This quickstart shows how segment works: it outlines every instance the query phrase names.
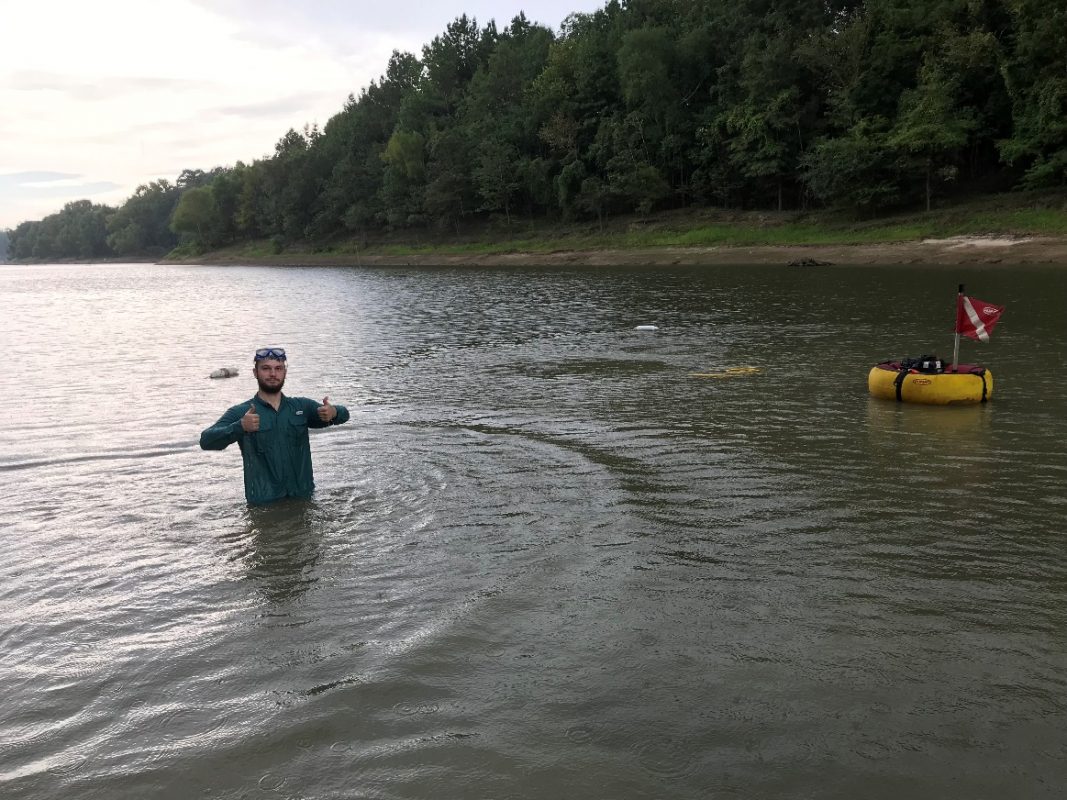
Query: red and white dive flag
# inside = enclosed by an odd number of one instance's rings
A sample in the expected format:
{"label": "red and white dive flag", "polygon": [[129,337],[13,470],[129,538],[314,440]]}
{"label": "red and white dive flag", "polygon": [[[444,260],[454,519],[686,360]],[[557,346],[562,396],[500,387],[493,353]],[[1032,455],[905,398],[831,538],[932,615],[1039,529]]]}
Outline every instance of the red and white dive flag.
{"label": "red and white dive flag", "polygon": [[976,340],[987,342],[993,328],[997,323],[1004,310],[1003,307],[982,301],[959,293],[958,298],[956,328],[955,332]]}

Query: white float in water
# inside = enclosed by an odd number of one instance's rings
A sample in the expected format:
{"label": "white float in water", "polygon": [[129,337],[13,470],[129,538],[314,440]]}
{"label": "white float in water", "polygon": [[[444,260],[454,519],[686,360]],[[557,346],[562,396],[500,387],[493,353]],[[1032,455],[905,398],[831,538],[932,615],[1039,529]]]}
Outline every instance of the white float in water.
{"label": "white float in water", "polygon": [[239,373],[238,369],[225,367],[214,370],[209,376],[212,379],[218,379],[223,378],[236,377]]}
{"label": "white float in water", "polygon": [[658,326],[654,325],[639,325],[635,327],[635,330],[640,331],[655,331],[659,330]]}

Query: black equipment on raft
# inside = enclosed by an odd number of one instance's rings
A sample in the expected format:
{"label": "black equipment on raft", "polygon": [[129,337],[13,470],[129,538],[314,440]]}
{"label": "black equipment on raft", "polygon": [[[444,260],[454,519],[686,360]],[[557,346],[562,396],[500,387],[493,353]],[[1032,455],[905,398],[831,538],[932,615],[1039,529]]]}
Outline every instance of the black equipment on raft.
{"label": "black equipment on raft", "polygon": [[945,364],[940,358],[935,355],[923,355],[917,358],[905,358],[900,360],[900,369],[904,371],[913,371],[925,374],[942,374],[945,370]]}

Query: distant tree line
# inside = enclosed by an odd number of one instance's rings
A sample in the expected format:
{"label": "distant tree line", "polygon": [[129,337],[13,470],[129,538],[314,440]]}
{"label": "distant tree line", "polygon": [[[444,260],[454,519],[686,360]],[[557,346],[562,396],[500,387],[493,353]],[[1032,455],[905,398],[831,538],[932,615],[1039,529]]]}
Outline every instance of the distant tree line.
{"label": "distant tree line", "polygon": [[6,231],[0,229],[0,263],[7,261],[8,245],[8,237]]}
{"label": "distant tree line", "polygon": [[928,207],[947,190],[978,192],[1067,184],[1067,4],[1025,0],[611,0],[599,12],[569,15],[558,34],[519,15],[503,31],[461,15],[417,55],[394,51],[384,75],[349,100],[325,126],[287,131],[268,158],[209,171],[187,170],[174,182],[148,183],[117,209],[80,201],[41,221],[22,223],[10,234],[13,259],[162,253],[183,240],[202,248],[261,238],[284,244],[407,229],[458,229],[463,222],[492,215],[508,225],[517,217],[602,220],[611,215],[693,205],[772,209],[834,207],[865,213],[911,205]]}

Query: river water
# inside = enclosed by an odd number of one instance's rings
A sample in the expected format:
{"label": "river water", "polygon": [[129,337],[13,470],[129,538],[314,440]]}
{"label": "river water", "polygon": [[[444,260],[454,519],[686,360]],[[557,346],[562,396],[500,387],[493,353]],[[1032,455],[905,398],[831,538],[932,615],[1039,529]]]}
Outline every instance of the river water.
{"label": "river water", "polygon": [[[1058,798],[1067,779],[1067,400],[1065,396],[1067,271],[1050,267],[870,268],[223,268],[134,265],[2,266],[0,331],[5,358],[0,457],[0,790],[2,798],[887,798]],[[251,350],[272,343],[290,352],[287,392],[348,405],[351,423],[311,435],[318,488],[314,500],[249,510],[243,500],[239,452],[201,452],[198,433],[252,393]],[[933,352],[950,357],[957,283],[1008,310],[988,345],[964,341],[961,360],[985,363],[997,378],[992,403],[940,409],[870,399],[865,374],[877,360]],[[210,381],[211,370],[232,365],[240,377]]]}

